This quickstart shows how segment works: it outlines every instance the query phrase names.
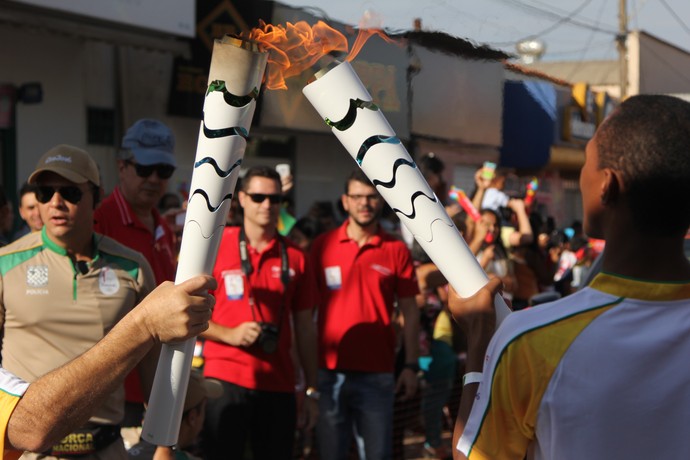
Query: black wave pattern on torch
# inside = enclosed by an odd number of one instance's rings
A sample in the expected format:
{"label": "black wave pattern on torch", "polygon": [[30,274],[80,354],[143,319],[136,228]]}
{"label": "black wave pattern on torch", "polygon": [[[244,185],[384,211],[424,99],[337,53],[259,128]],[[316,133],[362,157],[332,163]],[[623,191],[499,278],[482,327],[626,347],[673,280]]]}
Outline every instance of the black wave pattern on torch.
{"label": "black wave pattern on torch", "polygon": [[[417,169],[416,164],[403,158],[399,158],[394,163],[392,177],[390,181],[386,182],[376,179],[371,182],[376,186],[381,186],[388,189],[392,189],[397,183],[397,171],[400,166],[408,166],[413,169]],[[417,197],[424,196],[432,202],[437,202],[435,195],[430,196],[422,191],[417,191],[412,195],[411,200],[412,213],[408,215],[397,208],[391,208],[396,212],[410,219],[414,219],[416,216],[416,209],[414,203]]]}
{"label": "black wave pattern on torch", "polygon": [[349,108],[347,114],[339,121],[334,122],[327,118],[324,120],[327,125],[340,131],[344,131],[350,128],[356,120],[357,116],[357,109],[364,108],[374,111],[378,111],[379,109],[377,105],[371,101],[366,101],[359,99],[350,99]]}
{"label": "black wave pattern on torch", "polygon": [[[225,178],[232,173],[235,169],[241,165],[243,159],[239,159],[226,171],[222,170],[218,165],[215,159],[211,157],[204,157],[193,165],[195,169],[205,164],[210,164],[214,169],[217,175],[221,178]],[[224,201],[228,199],[232,199],[233,195],[232,193],[227,194],[221,199],[219,204],[215,207],[211,205],[210,200],[206,192],[202,189],[195,189],[193,193],[190,195],[189,202],[191,202],[192,197],[197,194],[202,195],[205,199],[207,207],[210,212],[216,212],[221,206]]]}
{"label": "black wave pattern on torch", "polygon": [[[229,92],[226,87],[224,81],[220,80],[214,80],[209,85],[206,96],[215,91],[219,91],[223,93],[224,100],[228,105],[238,108],[243,107],[250,103],[258,97],[259,92],[256,87],[248,94],[244,96],[237,96]],[[245,128],[240,126],[215,129],[207,128],[204,117],[203,124],[203,133],[206,138],[213,139],[235,135],[246,139],[248,136],[248,132]],[[211,157],[204,157],[193,165],[195,169],[205,164],[210,164],[220,178],[225,178],[242,163],[242,159],[238,159],[227,171],[222,170],[218,165],[215,159]],[[216,212],[222,205],[225,200],[232,199],[233,193],[226,194],[220,201],[217,206],[213,206],[210,202],[208,195],[204,190],[199,188],[194,190],[189,199],[190,202],[192,197],[198,194],[204,197],[207,207],[210,212]]]}

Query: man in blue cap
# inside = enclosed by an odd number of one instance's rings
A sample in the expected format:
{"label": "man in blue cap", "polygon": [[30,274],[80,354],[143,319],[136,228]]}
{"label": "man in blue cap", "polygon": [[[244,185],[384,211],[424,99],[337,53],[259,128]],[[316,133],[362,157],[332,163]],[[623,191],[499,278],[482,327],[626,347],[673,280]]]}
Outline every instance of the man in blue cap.
{"label": "man in blue cap", "polygon": [[175,170],[176,164],[174,156],[175,138],[170,128],[158,120],[148,119],[140,119],[128,129],[123,139],[117,162],[119,184],[100,206],[95,215],[97,231],[111,237],[143,254],[152,266],[158,284],[167,280],[173,280],[175,275],[176,258],[173,233],[156,208],[158,201],[167,190],[168,182]]}
{"label": "man in blue cap", "polygon": [[[176,164],[174,156],[175,138],[170,128],[160,121],[152,119],[140,119],[133,124],[124,135],[117,162],[119,184],[103,202],[95,212],[95,230],[143,254],[153,269],[156,284],[174,280],[176,267],[175,235],[156,208],[158,201],[167,190],[168,182],[175,170]],[[127,416],[123,426],[140,426],[144,400],[137,377],[134,373],[126,381]]]}

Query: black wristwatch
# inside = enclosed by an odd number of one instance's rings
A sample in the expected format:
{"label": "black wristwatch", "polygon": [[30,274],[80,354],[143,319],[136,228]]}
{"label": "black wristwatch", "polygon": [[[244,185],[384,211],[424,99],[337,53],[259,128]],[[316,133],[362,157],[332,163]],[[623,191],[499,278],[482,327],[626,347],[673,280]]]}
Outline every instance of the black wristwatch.
{"label": "black wristwatch", "polygon": [[413,363],[405,363],[403,368],[412,370],[415,374],[418,373],[419,373],[420,369],[419,364],[415,362]]}

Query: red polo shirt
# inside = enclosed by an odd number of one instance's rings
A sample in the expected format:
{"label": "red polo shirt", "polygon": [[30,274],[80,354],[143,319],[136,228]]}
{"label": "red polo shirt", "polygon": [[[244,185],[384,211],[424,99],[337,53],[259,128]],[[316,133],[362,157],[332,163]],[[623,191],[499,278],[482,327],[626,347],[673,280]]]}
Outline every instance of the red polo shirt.
{"label": "red polo shirt", "polygon": [[[176,270],[176,260],[174,240],[172,231],[154,207],[152,211],[156,226],[154,234],[138,218],[117,186],[110,195],[104,199],[94,214],[94,228],[96,232],[106,235],[127,246],[143,254],[146,259],[152,267],[157,285],[165,281],[174,281]],[[133,402],[144,402],[138,371],[134,369],[125,380],[126,400]]]}
{"label": "red polo shirt", "polygon": [[152,211],[156,226],[154,234],[138,218],[122,194],[119,187],[116,187],[110,195],[104,200],[95,212],[95,231],[104,234],[133,249],[142,253],[152,267],[157,285],[167,280],[174,281],[176,270],[176,258],[174,240],[174,236],[168,225],[155,208]]}
{"label": "red polo shirt", "polygon": [[343,225],[318,237],[312,245],[311,254],[319,292],[318,335],[320,368],[369,372],[392,372],[394,368],[395,346],[395,335],[390,321],[396,299],[416,296],[419,291],[410,252],[403,242],[381,230],[361,247],[347,236],[346,229],[348,220]]}
{"label": "red polo shirt", "polygon": [[[246,388],[264,391],[295,392],[295,375],[290,350],[292,342],[291,315],[300,310],[313,309],[317,303],[313,276],[305,254],[296,246],[284,238],[280,238],[286,244],[289,266],[290,280],[286,290],[281,279],[281,248],[276,237],[259,253],[248,244],[247,246],[252,269],[249,279],[242,273],[239,251],[239,227],[225,227],[213,272],[219,286],[215,293],[216,303],[211,320],[222,326],[233,327],[248,321],[268,322],[280,326],[278,348],[273,354],[266,353],[257,345],[250,347],[236,347],[206,339],[204,350],[205,365],[204,372],[205,376],[230,382]],[[249,304],[250,297],[254,300],[254,310]]]}

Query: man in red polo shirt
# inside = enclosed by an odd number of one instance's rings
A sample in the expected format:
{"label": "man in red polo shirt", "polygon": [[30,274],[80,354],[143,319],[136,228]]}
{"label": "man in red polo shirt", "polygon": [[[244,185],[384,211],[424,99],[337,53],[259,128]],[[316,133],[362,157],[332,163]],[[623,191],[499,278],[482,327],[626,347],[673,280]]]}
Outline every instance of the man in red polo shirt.
{"label": "man in red polo shirt", "polygon": [[155,275],[157,284],[167,280],[174,280],[176,267],[176,258],[173,233],[156,208],[157,203],[167,189],[168,182],[175,170],[176,164],[174,154],[175,139],[171,130],[159,120],[141,119],[134,123],[125,134],[117,165],[120,183],[102,203],[95,213],[96,231],[106,235],[142,253],[151,265]]}
{"label": "man in red polo shirt", "polygon": [[[383,231],[378,223],[383,206],[383,199],[362,171],[358,169],[348,179],[341,201],[350,218],[343,225],[322,235],[315,240],[310,250],[320,296],[318,315],[320,418],[317,428],[321,459],[346,459],[354,430],[362,459],[391,458],[393,413],[395,393],[403,400],[412,397],[417,391],[419,314],[414,297],[419,291],[410,253],[404,243]],[[403,338],[405,349],[405,368],[394,382],[395,334],[391,320],[396,304],[404,319]]]}
{"label": "man in red polo shirt", "polygon": [[[156,284],[174,280],[176,269],[176,258],[173,232],[157,211],[156,206],[160,198],[167,189],[168,181],[175,170],[174,146],[176,141],[171,130],[160,121],[151,119],[140,119],[128,129],[122,141],[122,148],[118,156],[117,165],[120,183],[95,211],[95,231],[110,237],[127,246],[143,254],[153,269]],[[140,388],[138,375],[135,370],[125,381],[127,406],[126,417],[123,426],[141,426],[144,398]]]}
{"label": "man in red polo shirt", "polygon": [[243,226],[225,228],[213,273],[219,285],[215,293],[217,301],[208,330],[202,336],[206,339],[204,351],[204,376],[222,381],[224,395],[208,407],[203,438],[205,459],[216,460],[244,458],[245,444],[249,440],[254,459],[291,460],[296,424],[295,372],[291,355],[292,339],[291,322],[294,326],[295,345],[305,377],[307,388],[304,407],[308,430],[314,427],[318,411],[316,384],[316,343],[313,310],[316,304],[314,281],[306,256],[299,248],[278,234],[276,229],[282,196],[280,176],[271,168],[259,166],[248,169],[237,196],[244,211]]}

